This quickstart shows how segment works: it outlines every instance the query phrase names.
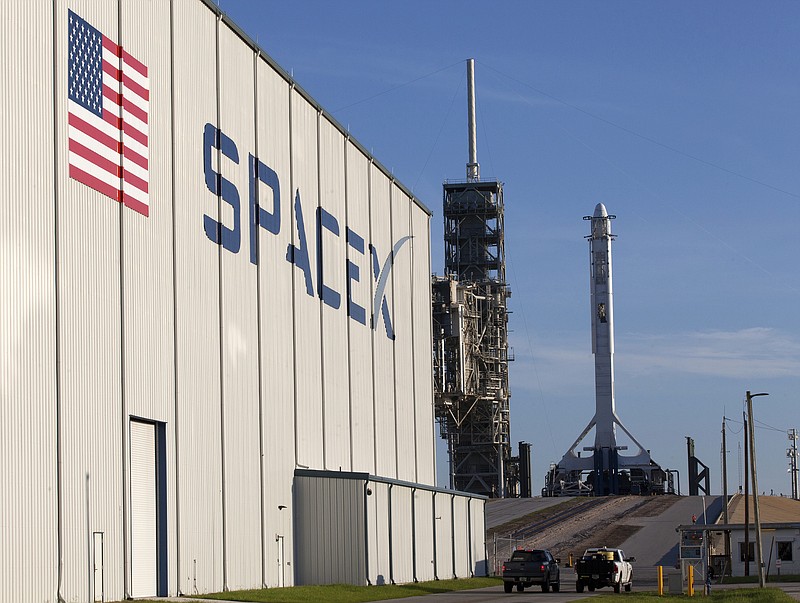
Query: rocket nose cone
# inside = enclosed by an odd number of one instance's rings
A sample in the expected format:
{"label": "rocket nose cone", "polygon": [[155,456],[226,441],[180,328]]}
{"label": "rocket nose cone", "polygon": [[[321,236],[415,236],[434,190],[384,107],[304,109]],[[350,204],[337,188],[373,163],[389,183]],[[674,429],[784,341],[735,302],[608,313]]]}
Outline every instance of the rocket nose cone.
{"label": "rocket nose cone", "polygon": [[603,203],[598,203],[595,208],[593,218],[604,218],[608,217],[608,214],[606,208]]}

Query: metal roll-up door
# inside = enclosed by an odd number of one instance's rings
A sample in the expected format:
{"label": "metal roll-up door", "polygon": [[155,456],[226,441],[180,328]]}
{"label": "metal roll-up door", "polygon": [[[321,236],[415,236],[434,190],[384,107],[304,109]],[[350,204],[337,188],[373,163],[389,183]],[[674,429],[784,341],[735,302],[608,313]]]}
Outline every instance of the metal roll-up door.
{"label": "metal roll-up door", "polygon": [[156,428],[155,424],[131,421],[130,428],[130,439],[131,545],[131,597],[157,596],[158,567],[157,550],[157,495]]}

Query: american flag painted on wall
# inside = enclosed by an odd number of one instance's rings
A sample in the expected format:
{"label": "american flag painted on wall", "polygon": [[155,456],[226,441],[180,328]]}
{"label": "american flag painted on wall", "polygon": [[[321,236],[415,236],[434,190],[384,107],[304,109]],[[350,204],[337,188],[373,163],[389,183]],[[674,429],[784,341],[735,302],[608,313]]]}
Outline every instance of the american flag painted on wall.
{"label": "american flag painted on wall", "polygon": [[149,156],[148,139],[149,85],[148,68],[71,10],[68,14],[68,115],[69,173],[70,177],[127,206],[145,216],[149,216]]}

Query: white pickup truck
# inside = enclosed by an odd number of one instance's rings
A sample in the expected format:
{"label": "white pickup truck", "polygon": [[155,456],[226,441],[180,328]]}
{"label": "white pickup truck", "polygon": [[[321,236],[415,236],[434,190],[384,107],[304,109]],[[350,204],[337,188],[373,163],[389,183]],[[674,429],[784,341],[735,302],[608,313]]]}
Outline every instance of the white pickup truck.
{"label": "white pickup truck", "polygon": [[575,565],[576,579],[576,591],[580,593],[587,587],[589,591],[608,586],[613,586],[615,592],[619,593],[624,586],[625,591],[630,591],[633,583],[633,569],[631,563],[635,561],[634,557],[626,558],[622,549],[601,547],[587,549]]}

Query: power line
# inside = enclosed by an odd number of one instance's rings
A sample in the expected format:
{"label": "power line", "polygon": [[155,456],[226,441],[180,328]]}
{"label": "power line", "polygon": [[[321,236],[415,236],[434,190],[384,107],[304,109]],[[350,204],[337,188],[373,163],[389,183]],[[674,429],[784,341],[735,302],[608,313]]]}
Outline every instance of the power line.
{"label": "power line", "polygon": [[730,169],[677,148],[591,112],[581,107],[563,100],[513,76],[507,74],[481,62],[483,66],[508,79],[530,89],[547,98],[581,113],[591,118],[611,126],[633,136],[702,164],[789,196],[800,199],[800,194],[794,193],[742,173]]}

